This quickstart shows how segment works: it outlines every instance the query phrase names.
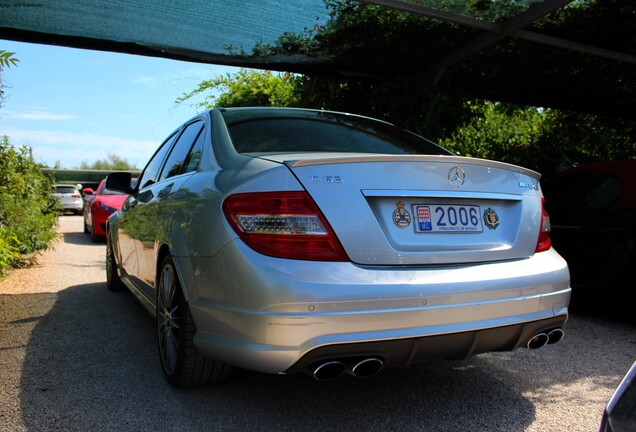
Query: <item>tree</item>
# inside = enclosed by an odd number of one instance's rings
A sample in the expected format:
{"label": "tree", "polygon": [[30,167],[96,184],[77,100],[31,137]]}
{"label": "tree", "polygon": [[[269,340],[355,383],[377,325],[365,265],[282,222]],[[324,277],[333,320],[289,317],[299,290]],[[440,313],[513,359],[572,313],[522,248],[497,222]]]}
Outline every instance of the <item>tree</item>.
{"label": "tree", "polygon": [[465,156],[497,160],[537,169],[538,161],[543,153],[540,148],[540,139],[545,129],[545,111],[534,107],[527,107],[484,101],[472,101],[467,104],[471,113],[470,119],[451,133],[440,140],[440,145]]}
{"label": "tree", "polygon": [[113,153],[108,153],[106,158],[97,160],[91,164],[87,161],[82,161],[80,168],[83,169],[103,170],[114,171],[135,171],[137,170],[136,166],[132,164],[122,157]]}
{"label": "tree", "polygon": [[16,66],[19,61],[15,56],[15,53],[2,50],[0,50],[0,68],[8,67],[12,66]]}
{"label": "tree", "polygon": [[15,56],[15,53],[2,50],[0,50],[0,107],[4,98],[4,92],[3,90],[5,87],[2,80],[2,73],[4,68],[8,68],[12,66],[16,66],[19,61]]}
{"label": "tree", "polygon": [[33,159],[30,148],[24,146],[18,149],[14,148],[10,143],[8,137],[2,136],[0,141],[0,275],[9,268],[16,267],[33,262],[35,255],[38,251],[49,248],[56,235],[57,215],[62,211],[61,205],[57,199],[51,195],[51,180],[43,174],[41,169]]}
{"label": "tree", "polygon": [[214,107],[259,106],[274,106],[283,107],[294,106],[298,104],[297,84],[299,78],[291,74],[273,74],[272,72],[246,69],[242,69],[234,74],[229,73],[212,79],[201,82],[197,88],[191,92],[183,94],[175,103],[181,103],[203,94],[207,94],[202,102],[196,103],[193,106],[206,109]]}
{"label": "tree", "polygon": [[[435,59],[449,48],[475,38],[475,30],[465,29],[449,32],[453,24],[352,0],[324,0],[331,14],[326,25],[318,25],[299,34],[284,33],[273,44],[257,43],[251,51],[255,57],[301,55],[334,58],[346,65],[361,62],[370,65],[369,77],[343,76],[336,74],[305,76],[243,70],[201,83],[198,88],[178,99],[178,103],[200,95],[208,95],[197,107],[258,106],[298,106],[350,112],[382,119],[418,133],[464,155],[499,160],[528,167],[548,175],[564,161],[579,162],[632,157],[636,156],[636,120],[613,119],[592,115],[477,100],[469,94],[452,90],[440,83],[436,85],[421,71],[426,69],[428,59]],[[432,0],[429,6],[479,18],[502,21],[528,8],[535,0],[472,1],[468,2]],[[619,0],[610,6],[597,2],[582,0],[536,23],[547,28],[562,23],[575,23],[582,17],[593,18],[591,11],[599,7],[606,13],[621,5],[619,12],[623,16],[629,15],[634,8],[625,0]],[[523,49],[531,49],[535,46],[509,40],[492,48],[510,56],[519,56]],[[492,71],[471,63],[456,68],[470,76],[492,75]],[[374,56],[376,52],[390,53],[391,62],[403,66],[402,73],[373,61],[377,57],[385,62],[386,56]],[[276,92],[271,89],[285,87],[285,92]],[[565,71],[570,66],[559,64]],[[440,39],[439,34],[452,36]]]}
{"label": "tree", "polygon": [[468,104],[471,110],[471,118],[449,135],[440,140],[440,144],[463,155],[498,160],[527,167],[542,173],[545,178],[553,174],[561,167],[589,162],[605,160],[627,159],[636,157],[636,121],[618,118],[609,118],[588,114],[569,112],[552,109],[542,109],[484,101],[473,101]]}

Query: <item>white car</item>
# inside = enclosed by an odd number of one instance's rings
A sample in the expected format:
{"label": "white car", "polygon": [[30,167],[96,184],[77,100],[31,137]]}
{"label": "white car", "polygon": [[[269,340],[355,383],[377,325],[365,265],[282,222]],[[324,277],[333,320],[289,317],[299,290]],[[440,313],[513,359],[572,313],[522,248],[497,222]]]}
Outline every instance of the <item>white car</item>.
{"label": "white car", "polygon": [[346,372],[358,377],[372,376],[385,367],[401,367],[430,359],[460,359],[483,352],[513,350],[520,347],[538,348],[562,340],[570,296],[568,265],[551,246],[549,217],[545,211],[537,172],[499,162],[459,157],[425,139],[384,122],[356,115],[314,110],[267,108],[237,108],[209,110],[181,126],[159,147],[133,188],[129,174],[113,174],[107,178],[107,188],[131,194],[119,211],[109,218],[107,228],[107,279],[110,290],[126,286],[155,317],[163,373],[172,385],[189,385],[223,381],[232,365],[267,373],[308,372],[318,379],[332,379]]}
{"label": "white car", "polygon": [[79,214],[83,212],[83,201],[79,192],[76,186],[72,185],[64,184],[56,184],[52,186],[54,190],[53,195],[59,197],[62,205],[65,211],[71,211],[76,214]]}

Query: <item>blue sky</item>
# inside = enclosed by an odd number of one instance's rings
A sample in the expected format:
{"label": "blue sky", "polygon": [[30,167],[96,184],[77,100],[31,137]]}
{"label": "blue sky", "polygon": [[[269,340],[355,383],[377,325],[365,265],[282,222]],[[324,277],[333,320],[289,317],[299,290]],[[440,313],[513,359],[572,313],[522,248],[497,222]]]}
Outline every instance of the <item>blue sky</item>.
{"label": "blue sky", "polygon": [[17,66],[5,69],[2,74],[6,97],[0,109],[0,135],[7,135],[14,146],[26,145],[32,148],[34,160],[52,166],[59,160],[63,168],[76,168],[84,161],[91,163],[105,158],[109,152],[121,156],[141,169],[157,147],[175,128],[199,111],[188,103],[177,105],[173,102],[184,93],[194,89],[200,81],[229,72],[237,72],[236,68],[106,52],[84,50],[0,40],[0,50],[15,52],[20,61]]}

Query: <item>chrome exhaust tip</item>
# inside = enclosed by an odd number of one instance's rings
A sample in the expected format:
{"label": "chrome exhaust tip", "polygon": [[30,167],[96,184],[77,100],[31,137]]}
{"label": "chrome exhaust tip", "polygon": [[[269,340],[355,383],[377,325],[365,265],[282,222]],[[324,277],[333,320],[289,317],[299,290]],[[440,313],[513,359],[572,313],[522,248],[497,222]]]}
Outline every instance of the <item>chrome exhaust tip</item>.
{"label": "chrome exhaust tip", "polygon": [[379,373],[384,367],[384,363],[380,359],[374,358],[368,358],[358,362],[350,368],[347,372],[355,377],[360,378],[364,378],[371,377]]}
{"label": "chrome exhaust tip", "polygon": [[345,364],[340,361],[335,360],[319,364],[311,373],[314,379],[321,381],[325,381],[334,379],[340,376],[345,372],[346,368]]}
{"label": "chrome exhaust tip", "polygon": [[530,349],[536,349],[540,348],[544,346],[548,343],[549,339],[549,336],[545,333],[538,333],[532,338],[527,342],[526,347]]}
{"label": "chrome exhaust tip", "polygon": [[565,334],[563,330],[559,328],[553,330],[548,333],[548,344],[554,344],[562,340]]}

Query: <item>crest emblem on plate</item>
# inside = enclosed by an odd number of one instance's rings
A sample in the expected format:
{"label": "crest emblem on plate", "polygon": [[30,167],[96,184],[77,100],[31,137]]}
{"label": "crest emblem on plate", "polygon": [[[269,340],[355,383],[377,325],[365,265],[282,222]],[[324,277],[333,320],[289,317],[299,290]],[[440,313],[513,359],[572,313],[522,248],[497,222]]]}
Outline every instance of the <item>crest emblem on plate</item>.
{"label": "crest emblem on plate", "polygon": [[400,228],[405,228],[409,226],[411,221],[411,216],[405,208],[405,204],[400,201],[395,204],[397,208],[393,214],[393,220],[396,226]]}
{"label": "crest emblem on plate", "polygon": [[485,223],[488,228],[492,230],[496,229],[500,222],[499,223],[499,218],[496,212],[491,208],[489,208],[484,211],[483,218]]}
{"label": "crest emblem on plate", "polygon": [[451,168],[449,172],[448,177],[449,184],[453,187],[457,188],[461,188],[465,180],[465,171],[460,167],[456,166]]}

